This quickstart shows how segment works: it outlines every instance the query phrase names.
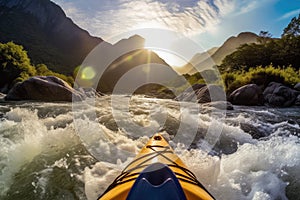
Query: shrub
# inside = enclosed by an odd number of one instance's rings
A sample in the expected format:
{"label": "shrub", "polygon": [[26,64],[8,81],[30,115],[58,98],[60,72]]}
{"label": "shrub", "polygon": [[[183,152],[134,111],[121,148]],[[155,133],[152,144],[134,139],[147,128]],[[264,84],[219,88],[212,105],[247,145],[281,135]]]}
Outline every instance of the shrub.
{"label": "shrub", "polygon": [[263,89],[271,82],[277,82],[292,86],[299,82],[300,82],[300,70],[297,70],[291,66],[284,68],[286,67],[273,67],[272,65],[268,65],[270,66],[264,67],[260,66],[255,68],[250,68],[249,71],[241,71],[239,72],[237,71],[233,73],[228,73],[223,74],[223,80],[226,87],[227,93],[230,93],[236,89],[244,85],[253,83],[258,85],[262,87]]}

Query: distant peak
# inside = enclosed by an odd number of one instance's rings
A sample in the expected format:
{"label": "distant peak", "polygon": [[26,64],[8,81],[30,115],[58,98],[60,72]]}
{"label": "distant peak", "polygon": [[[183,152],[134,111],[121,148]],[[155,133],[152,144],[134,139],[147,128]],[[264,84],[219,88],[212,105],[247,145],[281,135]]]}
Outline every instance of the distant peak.
{"label": "distant peak", "polygon": [[130,46],[134,45],[135,46],[144,46],[145,42],[145,39],[139,35],[135,34],[136,35],[133,35],[128,38],[122,39],[113,45],[118,46],[126,46],[126,45]]}
{"label": "distant peak", "polygon": [[144,38],[139,35],[136,34],[131,36],[127,39],[143,40],[146,40]]}
{"label": "distant peak", "polygon": [[242,32],[240,33],[239,33],[237,37],[242,37],[249,36],[247,37],[252,36],[257,37],[257,35],[255,33],[251,32]]}
{"label": "distant peak", "polygon": [[133,42],[143,44],[145,43],[145,39],[139,35],[135,34],[135,35],[129,37],[127,40]]}

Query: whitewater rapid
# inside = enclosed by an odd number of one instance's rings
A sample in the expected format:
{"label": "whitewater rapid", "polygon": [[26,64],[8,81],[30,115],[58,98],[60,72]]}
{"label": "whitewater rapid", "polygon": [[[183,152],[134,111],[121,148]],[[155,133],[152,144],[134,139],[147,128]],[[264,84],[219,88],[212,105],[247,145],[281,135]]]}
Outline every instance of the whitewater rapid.
{"label": "whitewater rapid", "polygon": [[[137,96],[130,99],[129,115],[124,115],[122,106],[117,106],[113,113],[110,107],[111,103],[110,97],[100,98],[80,106],[80,111],[71,103],[44,103],[40,102],[0,103],[0,199],[96,199],[108,186],[121,171],[135,156],[151,136],[151,129],[140,129],[145,131],[135,135],[136,127],[132,122],[140,127],[151,127],[158,128],[169,141],[175,151],[197,177],[216,198],[224,200],[230,199],[253,200],[300,199],[300,139],[300,111],[299,107],[279,109],[263,107],[237,107],[232,111],[227,111],[224,119],[223,112],[213,111],[209,108],[204,108],[193,105],[186,106],[184,110],[180,110],[178,102],[167,100],[149,99]],[[217,127],[222,125],[222,129],[214,146],[208,153],[205,148],[205,134],[212,124]],[[187,139],[190,134],[194,137],[192,143],[184,143],[176,134],[184,117],[185,126],[181,129],[186,132],[182,139]],[[265,135],[259,139],[254,139],[250,134]]]}

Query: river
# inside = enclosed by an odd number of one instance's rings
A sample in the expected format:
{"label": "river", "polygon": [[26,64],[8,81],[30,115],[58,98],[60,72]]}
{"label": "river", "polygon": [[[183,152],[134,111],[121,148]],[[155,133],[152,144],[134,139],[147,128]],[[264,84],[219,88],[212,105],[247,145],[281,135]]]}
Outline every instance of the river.
{"label": "river", "polygon": [[221,111],[191,103],[182,108],[180,103],[170,100],[162,100],[135,96],[128,100],[130,105],[122,107],[122,97],[111,98],[107,96],[82,103],[13,102],[0,102],[0,199],[6,200],[13,199],[96,199],[114,179],[141,148],[155,131],[160,131],[170,142],[175,151],[197,177],[218,200],[273,200],[286,199],[295,200],[300,199],[300,111],[299,107],[285,108],[251,107],[236,106],[230,111]]}

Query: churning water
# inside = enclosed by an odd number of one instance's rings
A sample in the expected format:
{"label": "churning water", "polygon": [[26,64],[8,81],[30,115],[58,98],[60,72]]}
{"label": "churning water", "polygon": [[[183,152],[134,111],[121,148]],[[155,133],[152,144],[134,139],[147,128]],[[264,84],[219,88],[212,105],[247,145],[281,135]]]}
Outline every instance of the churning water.
{"label": "churning water", "polygon": [[[300,107],[279,109],[263,107],[236,107],[233,111],[221,112],[209,107],[200,107],[196,105],[186,106],[184,110],[179,110],[179,103],[171,100],[149,99],[136,96],[130,99],[129,115],[123,115],[122,106],[115,106],[113,113],[110,106],[111,101],[110,97],[103,97],[89,103],[77,105],[70,103],[44,103],[40,102],[0,103],[0,199],[96,199],[107,187],[148,140],[151,135],[151,129],[143,129],[143,127],[154,127],[153,131],[160,130],[189,168],[217,199],[255,200],[300,199],[300,126]],[[205,135],[212,126],[221,125],[218,139],[209,151],[205,148],[206,140]],[[182,138],[176,136],[179,130]],[[181,122],[186,125],[179,129]],[[190,138],[191,142],[185,143]]]}

